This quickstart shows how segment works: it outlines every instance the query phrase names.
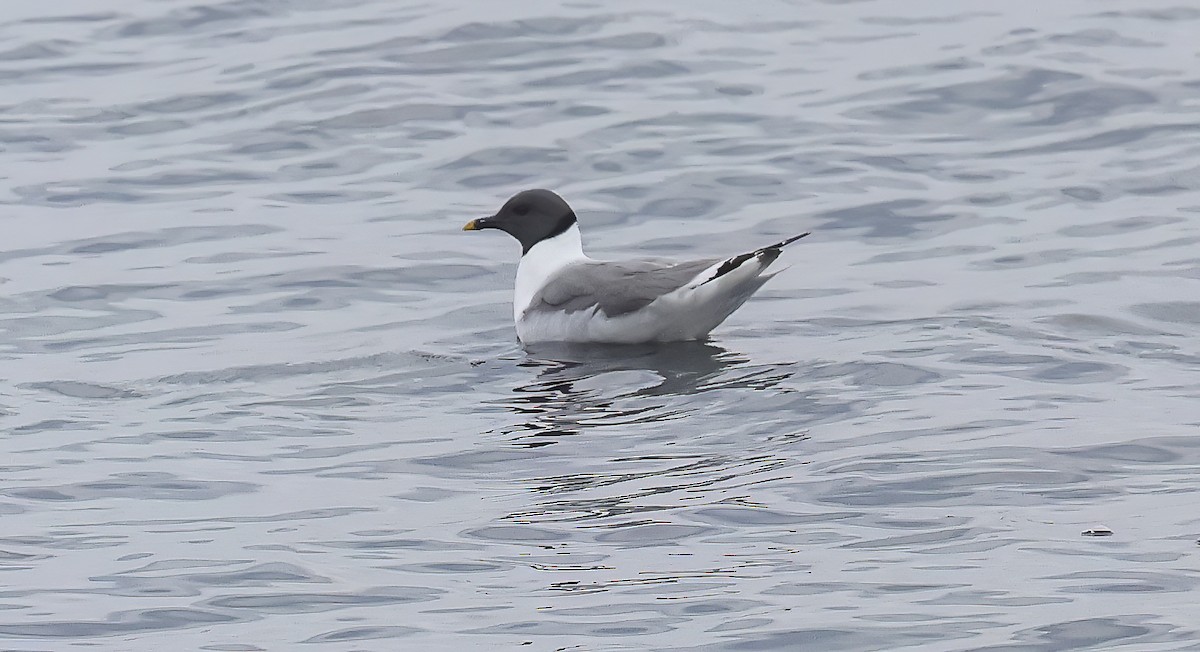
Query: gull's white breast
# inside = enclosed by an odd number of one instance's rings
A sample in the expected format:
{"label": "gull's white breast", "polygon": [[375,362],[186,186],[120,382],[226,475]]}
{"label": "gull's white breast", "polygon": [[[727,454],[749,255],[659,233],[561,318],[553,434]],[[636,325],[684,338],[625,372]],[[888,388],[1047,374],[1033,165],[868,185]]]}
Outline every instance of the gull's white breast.
{"label": "gull's white breast", "polygon": [[577,225],[573,225],[564,232],[554,237],[539,242],[523,255],[518,266],[514,291],[514,321],[519,324],[537,294],[545,285],[548,280],[568,266],[589,260],[583,251],[580,233]]}

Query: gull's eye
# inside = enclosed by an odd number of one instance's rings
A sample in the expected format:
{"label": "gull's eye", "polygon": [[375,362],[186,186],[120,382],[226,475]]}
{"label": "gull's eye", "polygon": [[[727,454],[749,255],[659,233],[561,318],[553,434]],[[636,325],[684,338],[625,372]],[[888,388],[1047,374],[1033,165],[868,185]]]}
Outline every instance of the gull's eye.
{"label": "gull's eye", "polygon": [[520,216],[524,216],[528,214],[530,210],[530,205],[522,203],[517,205],[513,207],[513,211],[516,215]]}

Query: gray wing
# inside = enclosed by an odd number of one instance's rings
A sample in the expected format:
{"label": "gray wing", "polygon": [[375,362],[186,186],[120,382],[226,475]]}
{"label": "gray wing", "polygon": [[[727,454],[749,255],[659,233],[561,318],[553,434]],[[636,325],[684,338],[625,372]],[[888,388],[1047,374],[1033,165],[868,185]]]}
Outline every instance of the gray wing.
{"label": "gray wing", "polygon": [[613,317],[639,310],[660,297],[681,288],[707,268],[717,263],[720,259],[704,259],[671,264],[648,261],[591,261],[566,268],[548,282],[534,299],[533,309],[556,310],[570,312],[599,308],[606,316]]}

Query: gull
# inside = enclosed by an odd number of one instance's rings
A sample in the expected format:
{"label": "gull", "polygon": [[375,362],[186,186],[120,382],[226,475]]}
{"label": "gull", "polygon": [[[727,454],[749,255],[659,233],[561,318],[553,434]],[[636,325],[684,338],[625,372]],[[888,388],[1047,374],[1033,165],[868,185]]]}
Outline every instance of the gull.
{"label": "gull", "polygon": [[590,258],[584,252],[576,215],[567,202],[551,190],[533,189],[516,193],[494,215],[469,221],[462,230],[500,229],[515,238],[523,248],[514,286],[514,320],[518,338],[524,345],[546,342],[631,344],[702,340],[777,272],[763,274],[787,245],[809,234],[803,233],[759,249],[730,257],[673,262],[650,260],[603,261]]}

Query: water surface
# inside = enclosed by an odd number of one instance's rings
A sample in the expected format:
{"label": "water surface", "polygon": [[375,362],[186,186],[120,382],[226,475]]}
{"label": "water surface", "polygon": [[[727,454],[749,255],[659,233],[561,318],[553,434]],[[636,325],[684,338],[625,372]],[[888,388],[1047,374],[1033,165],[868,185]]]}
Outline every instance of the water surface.
{"label": "water surface", "polygon": [[[6,5],[0,12],[0,224],[0,426],[0,649],[620,650],[1191,649],[1196,643],[1200,362],[1200,69],[1194,44],[1200,13],[1185,3],[1071,0],[1028,6],[987,2],[701,3],[650,9],[639,3],[415,3],[246,0],[204,5],[142,0],[105,7],[78,1]],[[703,343],[616,349],[517,345],[509,304],[517,247],[499,234],[457,231],[522,187],[554,187],[576,206],[593,255],[703,257],[739,252],[809,229],[814,235],[788,249],[787,270]]]}

